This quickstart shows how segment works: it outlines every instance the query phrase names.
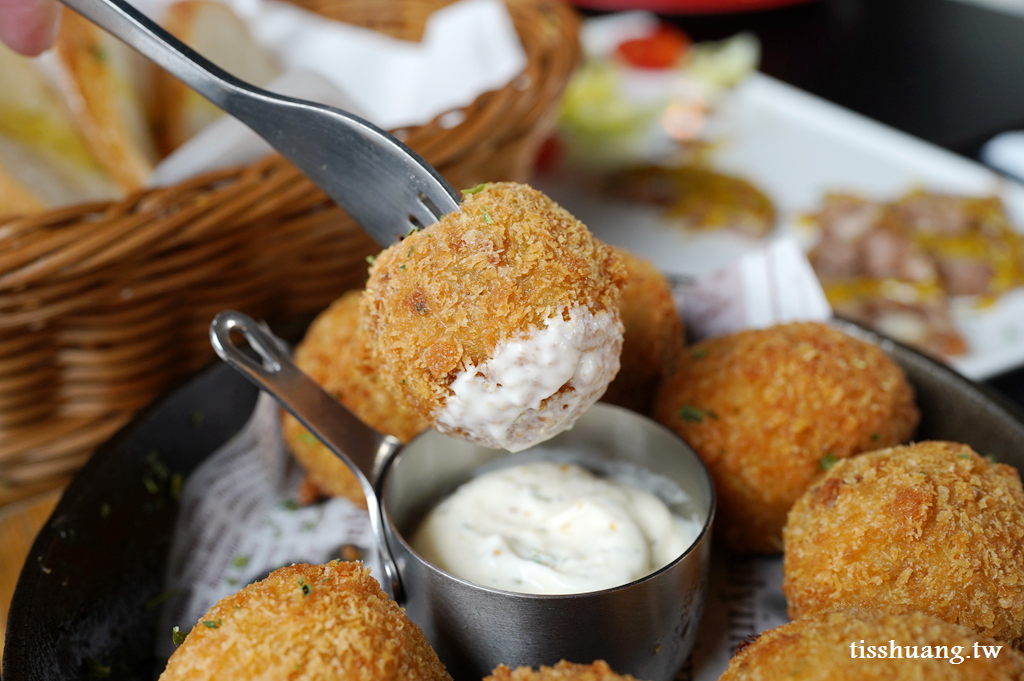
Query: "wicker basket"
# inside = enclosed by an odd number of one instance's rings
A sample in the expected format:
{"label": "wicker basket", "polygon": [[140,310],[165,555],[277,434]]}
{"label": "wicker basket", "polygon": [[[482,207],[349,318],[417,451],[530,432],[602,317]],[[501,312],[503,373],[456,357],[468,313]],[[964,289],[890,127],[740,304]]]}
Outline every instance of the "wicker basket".
{"label": "wicker basket", "polygon": [[[379,249],[347,216],[282,158],[271,156],[249,167],[218,172],[169,188],[147,191],[113,204],[82,205],[0,223],[0,505],[66,483],[94,449],[178,378],[211,361],[207,325],[216,312],[230,307],[277,324],[307,318],[348,289],[362,285],[366,275],[365,257]],[[503,89],[481,95],[470,107],[422,126],[395,132],[459,188],[485,181],[526,179],[540,145],[553,129],[558,100],[578,56],[577,21],[571,9],[555,0],[506,0],[529,59],[526,71]],[[305,6],[326,15],[404,38],[418,38],[428,13],[449,2],[438,0],[302,0]]]}

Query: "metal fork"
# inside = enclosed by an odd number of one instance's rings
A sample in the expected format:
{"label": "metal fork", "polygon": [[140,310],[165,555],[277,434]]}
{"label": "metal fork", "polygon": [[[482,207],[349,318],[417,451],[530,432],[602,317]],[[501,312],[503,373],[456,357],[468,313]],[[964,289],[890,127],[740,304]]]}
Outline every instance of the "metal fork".
{"label": "metal fork", "polygon": [[254,130],[337,203],[384,248],[412,230],[430,225],[443,215],[459,209],[459,195],[430,165],[392,135],[355,115],[327,106],[273,94],[238,79],[202,57],[122,0],[61,0],[63,3],[137,50],[213,103]]}

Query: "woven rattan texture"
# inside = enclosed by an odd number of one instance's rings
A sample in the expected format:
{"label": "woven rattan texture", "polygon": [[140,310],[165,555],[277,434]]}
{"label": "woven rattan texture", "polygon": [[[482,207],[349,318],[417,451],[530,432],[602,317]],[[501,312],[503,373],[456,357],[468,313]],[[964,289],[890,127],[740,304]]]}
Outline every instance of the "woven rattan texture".
{"label": "woven rattan texture", "polygon": [[[230,307],[278,325],[307,318],[347,290],[365,283],[366,257],[379,249],[352,220],[287,163],[275,155],[246,168],[214,173],[170,188],[150,190],[113,204],[83,205],[0,222],[0,505],[64,484],[98,446],[177,379],[212,361],[207,325],[217,312]],[[468,109],[447,114],[424,126],[395,132],[459,188],[485,181],[526,179],[540,144],[553,131],[558,99],[578,57],[577,20],[571,9],[556,0],[506,0],[528,56],[528,69],[502,90],[482,94]],[[430,12],[447,2],[382,0],[301,0],[304,5],[328,16],[374,28],[402,38],[417,39]]]}

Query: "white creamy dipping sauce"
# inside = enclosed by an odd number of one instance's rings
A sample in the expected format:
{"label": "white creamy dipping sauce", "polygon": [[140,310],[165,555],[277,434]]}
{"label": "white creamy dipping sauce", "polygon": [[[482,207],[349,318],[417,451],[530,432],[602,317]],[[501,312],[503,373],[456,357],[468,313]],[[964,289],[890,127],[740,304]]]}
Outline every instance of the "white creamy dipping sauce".
{"label": "white creamy dipping sauce", "polygon": [[493,470],[464,484],[431,511],[416,532],[412,545],[425,559],[449,573],[479,585],[509,591],[537,594],[562,594],[590,592],[627,584],[665,566],[685,552],[700,534],[703,523],[676,515],[655,495],[615,479],[599,477],[578,465],[540,462]]}

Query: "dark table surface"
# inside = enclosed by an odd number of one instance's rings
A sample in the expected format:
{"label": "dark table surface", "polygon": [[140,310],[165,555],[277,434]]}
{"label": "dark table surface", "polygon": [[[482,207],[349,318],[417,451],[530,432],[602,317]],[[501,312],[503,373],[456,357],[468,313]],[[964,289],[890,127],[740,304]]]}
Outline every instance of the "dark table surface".
{"label": "dark table surface", "polygon": [[[762,43],[762,72],[893,127],[975,160],[982,144],[1000,131],[1024,128],[1024,17],[954,0],[819,0],[772,11],[712,16],[664,16],[697,40],[720,39],[744,30],[756,33]],[[1024,408],[1024,366],[985,382]]]}

